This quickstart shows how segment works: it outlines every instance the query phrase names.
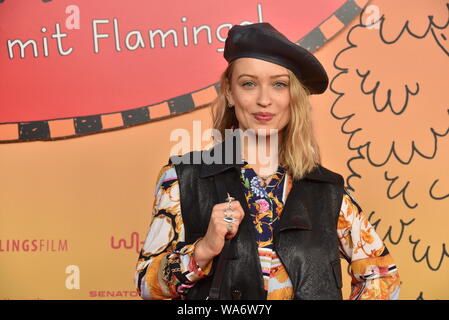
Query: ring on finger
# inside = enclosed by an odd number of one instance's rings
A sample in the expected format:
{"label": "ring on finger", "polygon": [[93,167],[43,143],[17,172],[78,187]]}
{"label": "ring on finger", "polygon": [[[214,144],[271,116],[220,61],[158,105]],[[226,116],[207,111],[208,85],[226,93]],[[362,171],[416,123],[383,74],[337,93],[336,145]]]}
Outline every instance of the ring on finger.
{"label": "ring on finger", "polygon": [[[230,216],[231,218],[233,215],[234,211],[233,209],[229,210],[229,208],[225,208],[227,209],[224,209],[224,216],[226,217]],[[230,210],[230,214],[228,213]]]}
{"label": "ring on finger", "polygon": [[236,198],[231,197],[229,193],[227,193],[228,198],[227,196],[226,200],[228,201],[228,206],[230,207],[228,207],[232,212],[233,210],[231,206],[232,201],[236,200],[234,199]]}
{"label": "ring on finger", "polygon": [[233,209],[229,215],[228,210],[229,209],[224,209],[224,215],[225,219],[227,217],[232,217],[233,215]]}
{"label": "ring on finger", "polygon": [[234,217],[230,216],[226,216],[222,219],[229,224],[233,224],[236,220]]}

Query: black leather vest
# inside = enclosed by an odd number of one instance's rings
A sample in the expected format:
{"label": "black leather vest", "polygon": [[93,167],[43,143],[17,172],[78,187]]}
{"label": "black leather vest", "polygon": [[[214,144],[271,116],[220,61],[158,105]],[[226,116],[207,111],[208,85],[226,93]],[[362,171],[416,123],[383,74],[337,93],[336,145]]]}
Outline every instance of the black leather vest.
{"label": "black leather vest", "polygon": [[[286,200],[280,220],[274,232],[274,243],[275,249],[293,284],[294,299],[342,299],[342,279],[338,245],[337,225],[343,194],[343,177],[320,166],[302,179],[293,181],[292,188]],[[231,241],[231,248],[220,292],[220,299],[237,299],[253,300],[266,299],[254,228],[249,211],[240,177],[240,168],[244,165],[238,161],[229,164],[207,164],[203,161],[199,164],[178,163],[183,159],[197,160],[202,159],[202,151],[195,151],[184,155],[172,157],[169,162],[174,163],[179,182],[181,210],[185,231],[185,243],[191,243],[206,234],[213,205],[224,201],[226,193],[218,198],[214,179],[221,174],[226,190],[240,202],[246,212],[236,237]],[[208,295],[214,272],[214,267],[210,276],[199,281],[188,292],[186,299],[205,299]],[[213,267],[217,264],[218,256],[213,261]]]}

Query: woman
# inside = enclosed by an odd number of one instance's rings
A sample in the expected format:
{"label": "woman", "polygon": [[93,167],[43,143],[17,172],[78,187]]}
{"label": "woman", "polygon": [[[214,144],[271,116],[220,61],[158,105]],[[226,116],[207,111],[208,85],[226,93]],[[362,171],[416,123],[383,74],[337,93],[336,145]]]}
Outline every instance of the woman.
{"label": "woman", "polygon": [[[138,261],[135,282],[142,299],[184,298],[191,299],[206,299],[212,295],[220,299],[342,299],[340,256],[350,262],[352,279],[350,299],[397,299],[399,294],[399,274],[390,254],[363,212],[344,187],[342,177],[321,166],[311,124],[309,94],[322,94],[328,86],[328,77],[320,62],[306,50],[293,43],[266,22],[243,26],[235,26],[230,30],[225,46],[224,57],[230,63],[222,76],[220,94],[212,105],[214,126],[226,139],[209,150],[192,152],[180,157],[173,157],[159,173],[156,189],[152,223]],[[269,149],[268,156],[264,162],[253,156],[263,148]],[[236,136],[226,136],[226,129],[239,129]],[[223,160],[211,163],[205,159]]]}

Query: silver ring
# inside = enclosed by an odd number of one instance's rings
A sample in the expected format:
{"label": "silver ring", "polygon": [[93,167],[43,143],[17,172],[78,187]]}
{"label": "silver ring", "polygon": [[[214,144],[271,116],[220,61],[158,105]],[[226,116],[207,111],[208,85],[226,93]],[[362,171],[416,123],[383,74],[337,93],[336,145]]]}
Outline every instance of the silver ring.
{"label": "silver ring", "polygon": [[222,219],[229,224],[233,224],[236,220],[234,217],[230,216],[226,216]]}
{"label": "silver ring", "polygon": [[236,199],[232,197],[228,194],[230,193],[227,193],[227,197],[226,199],[228,202],[228,207],[232,212],[233,210],[231,206],[231,202],[235,200]]}
{"label": "silver ring", "polygon": [[223,212],[224,216],[227,217],[232,217],[234,214],[234,210],[231,210],[231,214],[228,214],[228,209],[224,209]]}

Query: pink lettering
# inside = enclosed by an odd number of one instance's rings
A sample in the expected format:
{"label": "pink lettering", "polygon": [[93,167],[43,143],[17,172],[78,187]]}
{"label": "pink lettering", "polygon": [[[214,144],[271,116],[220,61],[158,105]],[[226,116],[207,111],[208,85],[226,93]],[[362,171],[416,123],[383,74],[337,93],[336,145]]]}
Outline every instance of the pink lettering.
{"label": "pink lettering", "polygon": [[32,242],[33,249],[30,251],[36,251],[37,249],[37,241],[35,238]]}
{"label": "pink lettering", "polygon": [[22,247],[23,251],[29,251],[29,246],[28,244],[29,240],[24,240],[22,243]]}
{"label": "pink lettering", "polygon": [[20,241],[18,240],[12,240],[12,251],[19,251],[20,247]]}
{"label": "pink lettering", "polygon": [[63,241],[61,240],[59,240],[59,251],[68,251],[68,244],[67,239]]}

